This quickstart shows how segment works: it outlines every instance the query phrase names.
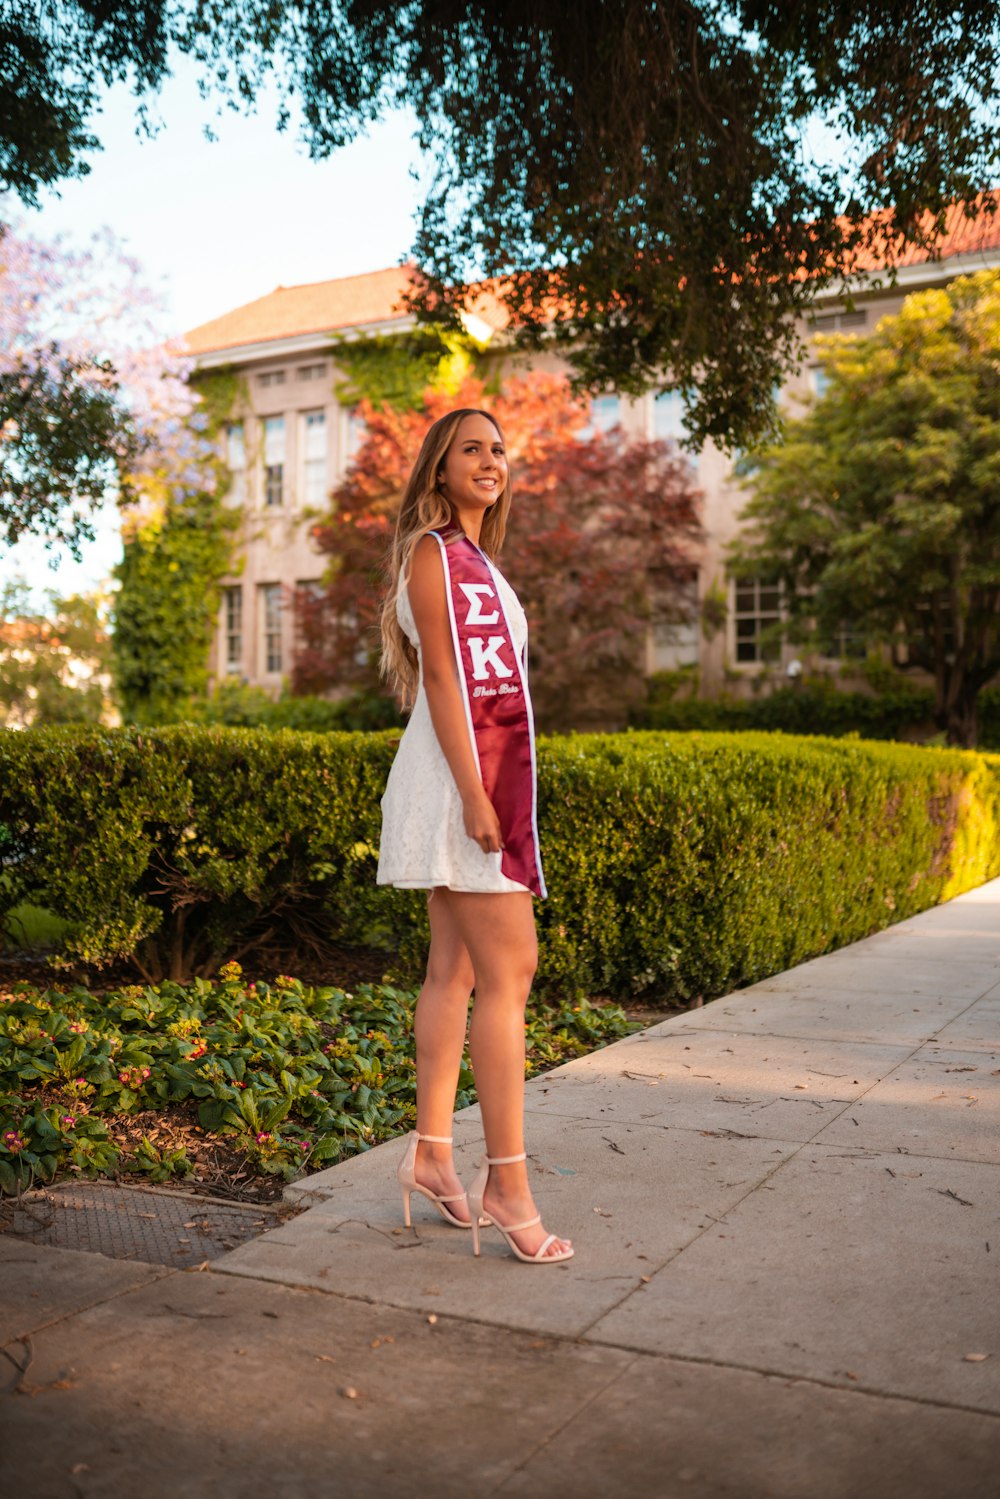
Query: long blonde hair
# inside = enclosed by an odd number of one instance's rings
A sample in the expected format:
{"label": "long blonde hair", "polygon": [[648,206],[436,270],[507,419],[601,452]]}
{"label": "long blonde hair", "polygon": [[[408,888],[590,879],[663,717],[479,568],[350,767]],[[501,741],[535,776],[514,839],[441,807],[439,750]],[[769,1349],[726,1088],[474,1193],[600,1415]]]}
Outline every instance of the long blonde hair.
{"label": "long blonde hair", "polygon": [[[438,475],[463,419],[472,415],[484,416],[495,427],[503,442],[503,434],[493,414],[478,408],[460,408],[441,417],[429,428],[403,493],[392,546],[386,565],[386,585],[380,620],[382,647],[380,668],[382,676],[391,682],[406,707],[413,703],[418,681],[418,660],[416,650],[400,626],[396,612],[396,600],[401,577],[407,577],[414,545],[427,533],[457,524],[453,508],[438,487]],[[484,516],[478,546],[493,560],[502,548],[511,501],[510,471],[501,494]]]}

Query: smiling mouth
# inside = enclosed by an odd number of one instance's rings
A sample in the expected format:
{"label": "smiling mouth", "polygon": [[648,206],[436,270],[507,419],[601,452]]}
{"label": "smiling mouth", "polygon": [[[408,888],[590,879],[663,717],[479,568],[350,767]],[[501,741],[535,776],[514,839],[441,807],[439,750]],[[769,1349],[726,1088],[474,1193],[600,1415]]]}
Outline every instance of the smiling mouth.
{"label": "smiling mouth", "polygon": [[482,479],[478,479],[474,481],[478,486],[486,488],[495,489],[498,481],[494,478],[486,478]]}

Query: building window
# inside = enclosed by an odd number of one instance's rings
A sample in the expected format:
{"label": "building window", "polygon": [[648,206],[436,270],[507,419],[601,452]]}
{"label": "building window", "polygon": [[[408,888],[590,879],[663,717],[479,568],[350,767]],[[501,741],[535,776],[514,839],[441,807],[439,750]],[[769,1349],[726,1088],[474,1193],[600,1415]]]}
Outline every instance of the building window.
{"label": "building window", "polygon": [[735,658],[737,663],[751,663],[774,662],[780,659],[781,640],[777,628],[782,620],[781,587],[779,583],[755,577],[735,580],[734,585]]}
{"label": "building window", "polygon": [[816,315],[811,321],[812,328],[817,332],[829,333],[834,332],[840,332],[865,326],[867,322],[867,312],[863,309],[850,310]]}
{"label": "building window", "polygon": [[304,412],[301,419],[302,494],[305,505],[312,508],[319,508],[325,503],[327,487],[327,431],[325,410]]}
{"label": "building window", "polygon": [[829,386],[830,378],[828,371],[822,366],[811,366],[809,372],[809,383],[814,397],[821,398]]}
{"label": "building window", "polygon": [[266,507],[277,507],[282,505],[284,500],[283,484],[285,453],[285,424],[283,415],[264,419],[264,497]]}
{"label": "building window", "polygon": [[327,367],[325,363],[319,363],[309,364],[297,367],[296,372],[296,377],[298,381],[310,381],[323,378],[327,372]]}
{"label": "building window", "polygon": [[282,586],[276,583],[259,585],[263,634],[265,671],[270,674],[280,673],[283,668],[282,637],[282,619],[283,613]]}
{"label": "building window", "polygon": [[242,587],[238,585],[224,588],[225,632],[225,669],[227,673],[240,673],[243,668],[243,628]]}
{"label": "building window", "polygon": [[666,391],[657,395],[654,400],[653,417],[654,436],[657,440],[678,442],[686,436],[685,415],[681,394],[677,391]]}
{"label": "building window", "polygon": [[286,373],[284,369],[257,374],[257,385],[263,388],[284,385],[286,378]]}
{"label": "building window", "polygon": [[230,503],[237,505],[244,503],[246,495],[246,459],[244,426],[242,422],[228,424],[226,431],[226,461],[231,477],[231,481],[227,497]]}
{"label": "building window", "polygon": [[694,577],[675,585],[674,598],[684,618],[659,621],[653,625],[651,669],[655,671],[672,670],[698,663],[700,655],[700,620],[698,606],[698,580]]}
{"label": "building window", "polygon": [[620,416],[620,397],[614,393],[597,397],[591,401],[590,416],[587,424],[580,432],[580,440],[588,440],[598,433],[606,434],[619,424]]}
{"label": "building window", "polygon": [[344,458],[345,466],[354,460],[363,442],[366,430],[366,425],[361,416],[359,408],[355,406],[347,409],[344,416]]}
{"label": "building window", "polygon": [[820,647],[820,654],[824,659],[839,660],[864,660],[867,654],[867,638],[860,629],[845,622],[832,636],[823,641]]}

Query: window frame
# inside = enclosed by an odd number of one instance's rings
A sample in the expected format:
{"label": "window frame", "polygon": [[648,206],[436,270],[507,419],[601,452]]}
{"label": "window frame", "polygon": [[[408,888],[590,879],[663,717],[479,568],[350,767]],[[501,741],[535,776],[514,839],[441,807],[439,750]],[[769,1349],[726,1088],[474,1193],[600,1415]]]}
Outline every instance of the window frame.
{"label": "window frame", "polygon": [[241,584],[227,585],[223,588],[223,655],[224,673],[227,677],[244,671],[244,625],[243,588]]}
{"label": "window frame", "polygon": [[[280,676],[284,669],[284,619],[286,611],[284,605],[284,588],[280,582],[258,583],[258,597],[260,601],[260,622],[263,674],[269,676]],[[276,640],[276,649],[272,646]],[[272,661],[278,662],[273,666]]]}
{"label": "window frame", "polygon": [[[787,625],[783,583],[755,574],[731,579],[732,660],[737,667],[765,667],[781,663],[784,642],[784,630],[779,634],[774,633],[774,625]],[[739,594],[752,589],[753,608],[740,608]],[[772,607],[762,603],[761,593],[776,594],[776,602]],[[752,656],[740,656],[740,650],[748,646],[755,652]],[[740,625],[753,622],[754,630],[741,632]]]}

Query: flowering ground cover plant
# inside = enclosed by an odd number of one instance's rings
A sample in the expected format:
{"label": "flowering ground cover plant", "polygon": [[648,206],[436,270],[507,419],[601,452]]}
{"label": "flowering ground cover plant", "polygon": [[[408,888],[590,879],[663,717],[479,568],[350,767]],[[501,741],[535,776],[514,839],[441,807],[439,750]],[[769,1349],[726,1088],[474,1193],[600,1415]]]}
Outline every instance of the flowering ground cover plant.
{"label": "flowering ground cover plant", "polygon": [[[237,963],[228,963],[213,980],[124,987],[100,995],[81,985],[42,990],[24,982],[0,993],[0,1194],[11,1194],[59,1176],[140,1172],[155,1181],[197,1176],[203,1144],[220,1143],[243,1156],[243,1176],[295,1177],[369,1147],[411,1126],[415,1116],[412,1026],[413,994],[384,985],[360,985],[354,994],[281,976],[272,984],[248,982]],[[624,1035],[630,1027],[621,1009],[583,1004],[535,1011],[528,1019],[529,1075]],[[472,1076],[463,1069],[457,1106],[475,1101]]]}

